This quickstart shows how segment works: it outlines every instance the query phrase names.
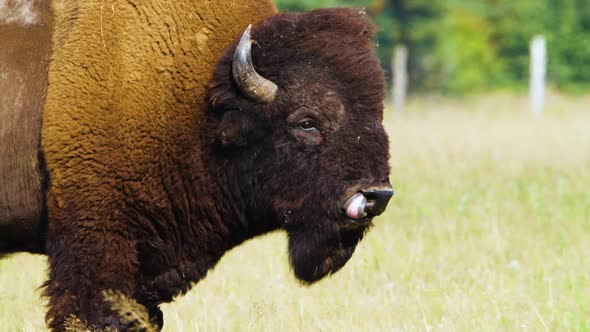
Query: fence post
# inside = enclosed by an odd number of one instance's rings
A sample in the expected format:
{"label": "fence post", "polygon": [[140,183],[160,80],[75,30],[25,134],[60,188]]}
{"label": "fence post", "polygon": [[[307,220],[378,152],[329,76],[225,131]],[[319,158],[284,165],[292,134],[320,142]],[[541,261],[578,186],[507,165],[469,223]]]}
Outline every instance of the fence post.
{"label": "fence post", "polygon": [[530,93],[530,102],[531,112],[536,115],[543,114],[545,89],[546,65],[547,61],[546,50],[546,41],[544,37],[540,35],[536,35],[531,41],[530,48],[530,87],[529,85]]}
{"label": "fence post", "polygon": [[396,113],[401,114],[404,110],[407,92],[408,80],[407,68],[408,54],[407,48],[403,45],[397,45],[394,49],[394,54],[392,64],[393,81],[392,90],[392,94],[393,108]]}

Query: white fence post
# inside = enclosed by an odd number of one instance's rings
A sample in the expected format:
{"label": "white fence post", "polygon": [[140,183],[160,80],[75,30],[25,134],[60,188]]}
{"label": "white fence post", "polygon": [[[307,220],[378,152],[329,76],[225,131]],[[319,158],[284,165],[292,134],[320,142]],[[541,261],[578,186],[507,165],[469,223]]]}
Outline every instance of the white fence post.
{"label": "white fence post", "polygon": [[547,63],[546,46],[546,39],[542,36],[538,35],[531,40],[530,53],[531,58],[530,61],[530,102],[531,112],[536,115],[543,114],[545,91],[546,63]]}
{"label": "white fence post", "polygon": [[394,49],[394,54],[392,63],[393,81],[392,92],[393,108],[395,112],[399,114],[403,112],[404,110],[408,84],[408,76],[407,69],[408,53],[407,48],[403,45],[397,45]]}

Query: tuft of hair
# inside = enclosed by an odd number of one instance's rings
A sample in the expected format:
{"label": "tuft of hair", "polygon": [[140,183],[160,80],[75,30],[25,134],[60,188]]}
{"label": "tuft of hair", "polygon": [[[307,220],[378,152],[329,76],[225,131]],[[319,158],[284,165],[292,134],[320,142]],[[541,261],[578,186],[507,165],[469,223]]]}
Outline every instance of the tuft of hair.
{"label": "tuft of hair", "polygon": [[11,24],[30,25],[37,24],[41,18],[37,6],[37,0],[0,0],[0,24]]}
{"label": "tuft of hair", "polygon": [[158,332],[159,330],[154,323],[150,321],[148,312],[145,307],[133,299],[129,298],[119,291],[109,290],[105,290],[103,293],[103,297],[110,305],[112,310],[119,315],[123,322],[133,327],[130,331]]}
{"label": "tuft of hair", "polygon": [[76,316],[72,315],[72,316],[68,317],[65,322],[65,331],[68,332],[97,332],[88,328],[86,324]]}

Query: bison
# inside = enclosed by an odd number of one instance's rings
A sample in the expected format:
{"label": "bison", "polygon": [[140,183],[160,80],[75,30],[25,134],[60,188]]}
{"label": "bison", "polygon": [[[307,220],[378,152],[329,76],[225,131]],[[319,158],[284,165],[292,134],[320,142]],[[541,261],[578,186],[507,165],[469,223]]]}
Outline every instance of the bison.
{"label": "bison", "polygon": [[297,278],[307,285],[339,270],[348,260],[377,215],[383,212],[393,192],[388,177],[388,140],[382,124],[384,89],[384,77],[372,50],[373,27],[361,13],[348,9],[325,9],[302,13],[277,13],[272,3],[262,0],[238,2],[181,0],[119,1],[53,0],[34,4],[42,10],[33,23],[4,20],[0,30],[1,44],[23,35],[23,42],[0,49],[0,73],[10,77],[2,83],[0,162],[0,253],[27,251],[47,254],[51,271],[44,290],[50,301],[46,318],[52,331],[62,331],[67,318],[74,314],[93,328],[132,329],[131,323],[124,320],[103,299],[104,290],[115,290],[145,306],[160,328],[164,322],[158,306],[187,291],[211,269],[228,250],[253,237],[276,230],[287,232],[290,264]]}

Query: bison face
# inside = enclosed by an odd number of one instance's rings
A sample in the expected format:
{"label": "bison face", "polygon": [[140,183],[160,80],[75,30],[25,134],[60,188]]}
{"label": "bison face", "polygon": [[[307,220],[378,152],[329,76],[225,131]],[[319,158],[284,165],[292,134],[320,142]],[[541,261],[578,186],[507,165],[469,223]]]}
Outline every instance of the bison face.
{"label": "bison face", "polygon": [[[393,192],[388,179],[388,140],[382,125],[383,78],[378,64],[372,54],[366,33],[368,25],[358,14],[348,10],[322,10],[304,14],[279,15],[260,24],[254,35],[259,44],[268,46],[250,51],[249,29],[237,47],[228,51],[219,65],[210,90],[209,102],[216,131],[217,152],[232,188],[239,193],[246,218],[258,232],[281,227],[288,232],[290,262],[296,276],[305,283],[312,283],[340,269],[352,255],[357,244],[371,225],[373,217],[383,212]],[[297,36],[291,30],[301,24],[312,30],[306,36]],[[233,79],[227,81],[228,67],[232,67]],[[315,31],[309,25],[327,25]],[[275,36],[291,36],[281,40]]]}
{"label": "bison face", "polygon": [[362,105],[354,104],[336,88],[339,83],[330,81],[323,75],[308,74],[290,81],[290,86],[296,88],[276,97],[281,111],[274,113],[271,121],[273,125],[272,156],[269,166],[275,176],[268,182],[272,186],[265,190],[272,193],[269,199],[277,216],[283,220],[283,227],[289,233],[289,250],[291,263],[297,277],[305,282],[312,282],[340,269],[351,256],[358,242],[371,224],[372,218],[383,211],[393,192],[388,180],[388,141],[382,126],[380,109],[366,109]]}

